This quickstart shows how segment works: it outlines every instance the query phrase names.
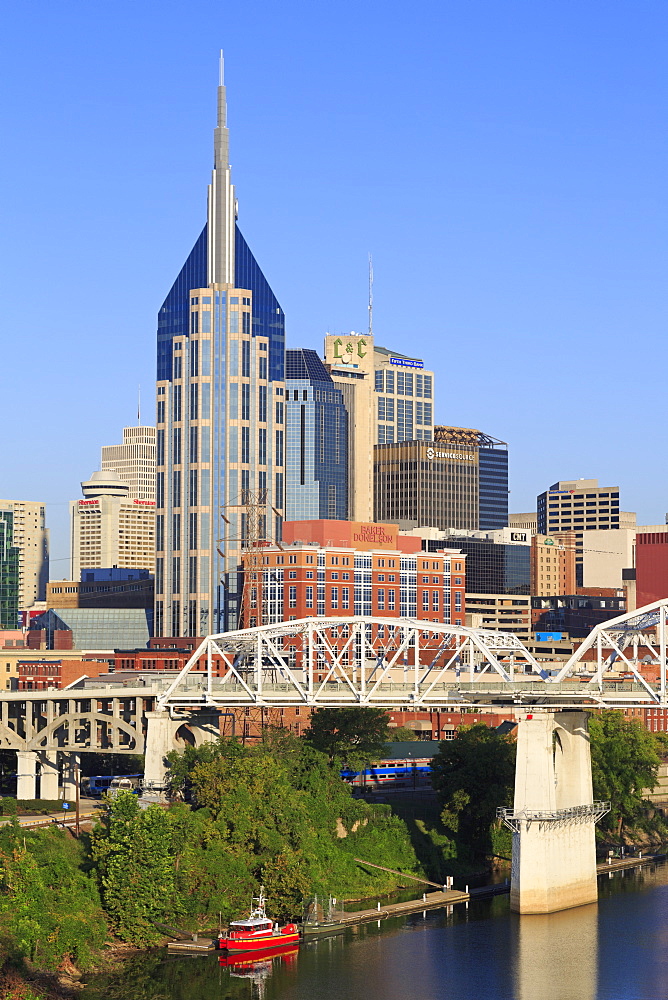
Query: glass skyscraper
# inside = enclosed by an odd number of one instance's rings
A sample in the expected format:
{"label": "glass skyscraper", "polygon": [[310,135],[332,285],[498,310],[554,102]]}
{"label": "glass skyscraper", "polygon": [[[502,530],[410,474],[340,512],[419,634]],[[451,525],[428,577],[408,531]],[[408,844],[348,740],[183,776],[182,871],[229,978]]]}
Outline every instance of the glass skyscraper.
{"label": "glass skyscraper", "polygon": [[347,489],[348,441],[348,416],[341,392],[315,351],[306,349],[286,351],[285,383],[287,448],[286,463],[286,520],[346,519],[348,515]]}
{"label": "glass skyscraper", "polygon": [[237,204],[231,178],[225,92],[221,61],[217,126],[214,132],[214,167],[209,187],[207,222],[159,311],[157,357],[156,593],[155,630],[157,635],[203,635],[236,628],[242,587],[241,554],[248,541],[248,502],[261,505],[263,514],[251,518],[267,540],[279,539],[284,508],[284,369],[285,347],[284,313],[237,226]]}
{"label": "glass skyscraper", "polygon": [[18,617],[19,611],[19,549],[14,543],[14,515],[12,511],[2,510],[0,514],[0,629],[17,629],[19,625]]}

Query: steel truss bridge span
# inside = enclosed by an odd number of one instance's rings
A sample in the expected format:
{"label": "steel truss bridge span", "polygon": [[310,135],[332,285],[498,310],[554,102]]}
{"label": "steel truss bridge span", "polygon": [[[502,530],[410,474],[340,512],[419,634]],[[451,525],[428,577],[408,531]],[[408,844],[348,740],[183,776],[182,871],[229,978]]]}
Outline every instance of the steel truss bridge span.
{"label": "steel truss bridge span", "polygon": [[[597,626],[567,663],[540,663],[514,634],[469,628],[416,619],[368,617],[314,617],[207,636],[174,680],[157,696],[157,710],[210,707],[263,706],[343,707],[352,705],[417,710],[452,707],[543,706],[550,709],[582,707],[637,707],[666,706],[666,600]],[[647,681],[639,652],[660,666],[658,683]]]}

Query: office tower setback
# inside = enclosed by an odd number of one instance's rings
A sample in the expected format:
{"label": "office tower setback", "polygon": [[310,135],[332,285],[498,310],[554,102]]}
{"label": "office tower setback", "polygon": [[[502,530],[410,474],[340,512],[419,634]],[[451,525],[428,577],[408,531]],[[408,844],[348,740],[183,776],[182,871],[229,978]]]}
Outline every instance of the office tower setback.
{"label": "office tower setback", "polygon": [[155,505],[153,501],[130,499],[128,483],[97,470],[90,480],[81,484],[84,499],[71,502],[71,573],[73,581],[80,581],[82,570],[104,568],[129,568],[149,570],[153,574],[155,566]]}
{"label": "office tower setback", "polygon": [[559,481],[537,497],[537,513],[538,531],[542,534],[569,531],[575,532],[576,558],[576,586],[583,586],[583,533],[590,530],[613,530],[632,525],[627,523],[628,515],[620,522],[619,487],[599,487],[597,479],[581,479],[573,481]]}
{"label": "office tower setback", "polygon": [[343,402],[343,395],[314,350],[286,350],[285,393],[286,444],[286,483],[285,520],[306,520],[322,518],[341,520],[347,519],[348,431],[348,415]]}
{"label": "office tower setback", "polygon": [[474,429],[435,426],[433,443],[416,441],[379,445],[375,448],[375,521],[399,523],[403,526],[491,530],[506,526],[508,505],[507,453],[506,444]]}
{"label": "office tower setback", "polygon": [[433,430],[434,372],[424,370],[423,360],[375,346],[373,335],[352,334],[344,336],[327,335],[325,339],[325,363],[336,385],[342,392],[349,419],[349,463],[348,468],[349,518],[359,521],[371,521],[373,517],[374,495],[374,445],[381,443],[431,439]]}
{"label": "office tower setback", "polygon": [[123,443],[119,445],[103,446],[101,450],[101,471],[113,474],[129,486],[129,499],[155,501],[156,447],[156,428],[149,425],[123,428]]}
{"label": "office tower setback", "polygon": [[[279,538],[284,508],[284,357],[284,314],[236,224],[237,208],[228,155],[229,141],[221,60],[217,126],[214,132],[214,168],[208,191],[208,220],[161,308],[158,319],[156,530],[156,635],[202,635],[237,627],[242,580],[239,570],[243,549],[249,543],[247,503],[256,505],[252,521],[267,538]],[[264,512],[256,517],[258,503]]]}
{"label": "office tower setback", "polygon": [[49,533],[45,521],[45,504],[37,501],[20,501],[0,500],[0,513],[12,512],[12,545],[18,547],[18,592],[19,610],[25,610],[32,607],[38,601],[44,601],[46,594],[46,585],[49,578]]}

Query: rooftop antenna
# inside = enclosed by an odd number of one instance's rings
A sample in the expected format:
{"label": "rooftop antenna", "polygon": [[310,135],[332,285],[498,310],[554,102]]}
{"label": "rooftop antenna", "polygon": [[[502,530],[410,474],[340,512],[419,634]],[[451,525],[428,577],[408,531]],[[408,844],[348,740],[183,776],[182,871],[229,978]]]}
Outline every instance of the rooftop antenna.
{"label": "rooftop antenna", "polygon": [[142,425],[141,424],[140,414],[141,402],[141,387],[139,383],[138,388],[138,410],[137,414],[138,426]]}
{"label": "rooftop antenna", "polygon": [[368,312],[368,331],[369,337],[373,336],[373,268],[372,255],[369,253],[369,289]]}
{"label": "rooftop antenna", "polygon": [[223,49],[221,49],[219,59],[219,86],[224,86],[224,54]]}

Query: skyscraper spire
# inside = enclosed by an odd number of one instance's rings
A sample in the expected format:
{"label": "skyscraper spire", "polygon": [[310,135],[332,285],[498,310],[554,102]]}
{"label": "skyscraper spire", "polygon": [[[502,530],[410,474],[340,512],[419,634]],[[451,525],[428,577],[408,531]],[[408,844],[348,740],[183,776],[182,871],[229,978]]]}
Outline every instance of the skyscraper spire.
{"label": "skyscraper spire", "polygon": [[227,127],[227,113],[226,90],[224,83],[224,57],[221,49],[219,68],[219,84],[217,90],[217,124],[214,130],[214,164],[211,183],[208,192],[208,283],[227,283],[234,284],[234,266],[236,202],[229,161],[229,131]]}

